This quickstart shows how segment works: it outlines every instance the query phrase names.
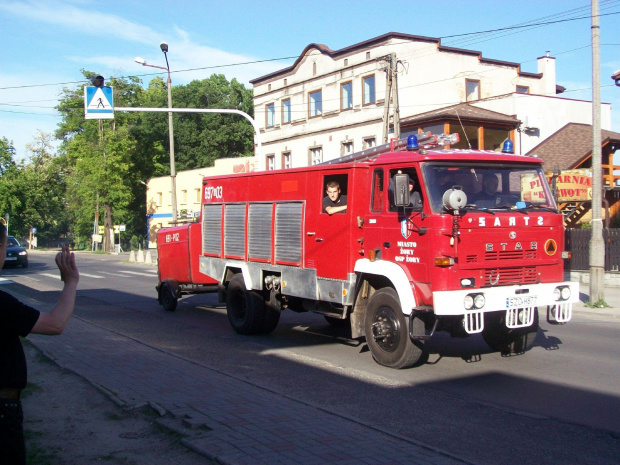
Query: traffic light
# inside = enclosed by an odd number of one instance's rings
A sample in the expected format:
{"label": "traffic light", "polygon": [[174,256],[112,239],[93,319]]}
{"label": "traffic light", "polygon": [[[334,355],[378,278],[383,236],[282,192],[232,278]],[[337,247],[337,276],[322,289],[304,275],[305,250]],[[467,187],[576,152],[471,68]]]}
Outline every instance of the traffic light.
{"label": "traffic light", "polygon": [[104,87],[104,83],[105,79],[103,76],[98,75],[98,76],[93,77],[92,76],[91,81],[94,86],[99,88]]}

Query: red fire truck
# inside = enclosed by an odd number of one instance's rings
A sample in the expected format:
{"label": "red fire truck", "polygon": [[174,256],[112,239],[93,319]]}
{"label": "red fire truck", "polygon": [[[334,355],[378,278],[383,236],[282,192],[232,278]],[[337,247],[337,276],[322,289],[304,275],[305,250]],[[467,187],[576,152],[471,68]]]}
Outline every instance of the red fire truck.
{"label": "red fire truck", "polygon": [[[571,319],[572,303],[578,301],[578,284],[563,281],[564,236],[563,219],[556,206],[538,158],[491,151],[442,149],[458,140],[453,136],[421,134],[312,167],[210,177],[203,179],[202,226],[202,248],[199,259],[199,272],[219,282],[220,297],[226,304],[228,318],[235,331],[244,335],[273,332],[284,309],[322,313],[331,324],[350,323],[352,338],[365,338],[374,359],[380,364],[398,369],[415,365],[424,353],[424,341],[443,330],[458,338],[479,333],[493,350],[523,352],[531,346],[538,327],[538,307],[546,307],[549,322],[564,323]],[[332,195],[331,202],[347,208],[326,210],[326,194]]]}

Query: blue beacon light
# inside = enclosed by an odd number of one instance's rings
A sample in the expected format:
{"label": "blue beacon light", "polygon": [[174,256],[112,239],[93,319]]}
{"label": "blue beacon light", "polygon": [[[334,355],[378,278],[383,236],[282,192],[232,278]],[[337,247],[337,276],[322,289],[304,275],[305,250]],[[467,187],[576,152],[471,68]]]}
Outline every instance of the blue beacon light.
{"label": "blue beacon light", "polygon": [[509,139],[508,139],[503,143],[502,152],[503,153],[514,153],[514,143]]}
{"label": "blue beacon light", "polygon": [[419,148],[419,146],[417,136],[413,135],[409,135],[407,139],[407,144],[406,148],[408,151],[412,151],[420,149]]}

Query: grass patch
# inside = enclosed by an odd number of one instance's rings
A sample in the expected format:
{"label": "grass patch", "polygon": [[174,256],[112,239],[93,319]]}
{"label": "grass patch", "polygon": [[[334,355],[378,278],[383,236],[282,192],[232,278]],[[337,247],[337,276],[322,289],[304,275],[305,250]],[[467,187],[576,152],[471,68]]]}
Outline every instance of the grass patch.
{"label": "grass patch", "polygon": [[606,303],[604,299],[599,299],[598,301],[594,303],[590,301],[586,302],[584,305],[589,308],[608,308],[611,306]]}
{"label": "grass patch", "polygon": [[58,464],[58,455],[53,451],[43,449],[39,444],[39,439],[45,434],[40,432],[34,432],[24,428],[24,434],[26,445],[26,463],[30,465],[53,465]]}
{"label": "grass patch", "polygon": [[25,388],[26,389],[23,389],[21,394],[22,398],[26,398],[34,393],[42,391],[41,387],[35,383],[28,382]]}

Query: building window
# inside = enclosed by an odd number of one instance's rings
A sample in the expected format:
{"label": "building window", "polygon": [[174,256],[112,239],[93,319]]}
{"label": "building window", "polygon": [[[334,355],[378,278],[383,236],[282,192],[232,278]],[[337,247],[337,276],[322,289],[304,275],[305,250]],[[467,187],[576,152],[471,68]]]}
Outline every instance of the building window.
{"label": "building window", "polygon": [[162,192],[158,192],[157,195],[157,202],[156,200],[157,206],[161,207],[163,202],[163,196]]}
{"label": "building window", "polygon": [[181,193],[181,204],[187,204],[187,190],[182,190]]}
{"label": "building window", "polygon": [[282,155],[282,168],[287,169],[292,167],[291,158],[291,153],[289,152],[283,152]]}
{"label": "building window", "polygon": [[289,99],[284,99],[286,100],[282,100],[282,124],[287,124],[291,122],[291,100]]}
{"label": "building window", "polygon": [[311,118],[319,116],[322,114],[322,90],[317,90],[319,91],[310,92],[308,101],[309,109],[308,108],[309,117]]}
{"label": "building window", "polygon": [[271,91],[271,84],[268,84],[268,91]]}
{"label": "building window", "polygon": [[341,110],[347,110],[352,108],[352,83],[353,82],[349,81],[341,84]]}
{"label": "building window", "polygon": [[344,65],[345,67],[348,66],[348,59],[344,59]]}
{"label": "building window", "polygon": [[194,203],[200,204],[201,202],[201,189],[194,189],[195,194],[195,198]]}
{"label": "building window", "polygon": [[363,105],[369,105],[375,103],[375,75],[371,75],[362,78],[363,82]]}
{"label": "building window", "polygon": [[317,73],[317,69],[316,62],[314,62],[313,65],[313,75],[316,75]]}
{"label": "building window", "polygon": [[287,79],[285,78],[283,82],[285,87],[286,85],[287,87]]}
{"label": "building window", "polygon": [[370,60],[370,52],[366,52],[366,60]]}
{"label": "building window", "polygon": [[466,101],[472,101],[480,99],[480,81],[476,80],[466,80]]}
{"label": "building window", "polygon": [[342,143],[341,148],[341,154],[342,156],[352,154],[353,152],[353,141],[346,141]]}
{"label": "building window", "polygon": [[527,86],[521,86],[517,85],[516,88],[516,92],[518,93],[529,94],[529,87]]}
{"label": "building window", "polygon": [[368,137],[363,139],[363,150],[369,148],[373,147],[376,145],[376,141],[375,137]]}
{"label": "building window", "polygon": [[271,104],[267,104],[265,107],[266,111],[266,128],[270,128],[274,126],[275,116],[275,106],[272,102]]}
{"label": "building window", "polygon": [[275,155],[273,154],[271,154],[266,156],[266,170],[274,170],[276,169],[275,164]]}
{"label": "building window", "polygon": [[311,148],[309,151],[310,159],[310,163],[308,163],[312,166],[318,164],[322,162],[322,147],[314,147],[316,148]]}

